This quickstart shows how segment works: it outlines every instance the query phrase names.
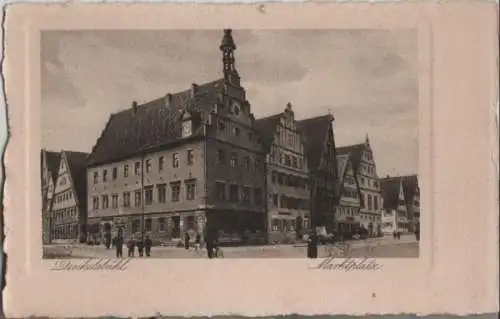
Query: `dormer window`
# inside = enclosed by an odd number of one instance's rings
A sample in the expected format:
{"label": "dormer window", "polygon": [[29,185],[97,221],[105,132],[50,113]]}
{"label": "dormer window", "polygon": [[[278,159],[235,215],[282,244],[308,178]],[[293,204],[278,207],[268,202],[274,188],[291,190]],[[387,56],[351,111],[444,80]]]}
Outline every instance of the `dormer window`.
{"label": "dormer window", "polygon": [[186,120],[182,122],[182,138],[190,136],[192,133],[192,121],[190,120]]}

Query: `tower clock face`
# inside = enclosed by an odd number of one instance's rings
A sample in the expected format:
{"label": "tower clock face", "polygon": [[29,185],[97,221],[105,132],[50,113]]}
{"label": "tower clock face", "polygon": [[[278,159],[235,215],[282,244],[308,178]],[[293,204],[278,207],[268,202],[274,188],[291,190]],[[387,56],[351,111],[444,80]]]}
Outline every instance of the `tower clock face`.
{"label": "tower clock face", "polygon": [[237,116],[239,115],[240,111],[240,105],[237,101],[233,102],[232,109],[233,113]]}

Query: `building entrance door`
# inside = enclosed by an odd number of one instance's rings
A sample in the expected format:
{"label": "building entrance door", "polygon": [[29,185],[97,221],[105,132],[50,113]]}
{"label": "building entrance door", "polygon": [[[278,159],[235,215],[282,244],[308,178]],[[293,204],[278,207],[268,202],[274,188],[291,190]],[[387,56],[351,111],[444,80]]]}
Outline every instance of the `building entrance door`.
{"label": "building entrance door", "polygon": [[172,219],[173,224],[172,231],[172,238],[180,238],[180,216],[173,216]]}

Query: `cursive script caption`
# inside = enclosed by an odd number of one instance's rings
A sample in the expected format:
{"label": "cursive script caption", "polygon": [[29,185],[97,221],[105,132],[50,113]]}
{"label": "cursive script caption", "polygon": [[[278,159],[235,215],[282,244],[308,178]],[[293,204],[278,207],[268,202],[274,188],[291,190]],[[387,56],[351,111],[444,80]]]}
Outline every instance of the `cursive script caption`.
{"label": "cursive script caption", "polygon": [[341,260],[339,260],[332,256],[325,259],[317,265],[309,268],[313,269],[334,270],[350,272],[351,271],[359,271],[363,270],[368,271],[374,271],[382,269],[382,264],[377,263],[375,259],[364,258],[362,259],[349,258]]}
{"label": "cursive script caption", "polygon": [[88,258],[90,259],[78,260],[66,260],[56,261],[50,270],[59,271],[125,271],[131,259],[108,259],[104,258],[96,259]]}

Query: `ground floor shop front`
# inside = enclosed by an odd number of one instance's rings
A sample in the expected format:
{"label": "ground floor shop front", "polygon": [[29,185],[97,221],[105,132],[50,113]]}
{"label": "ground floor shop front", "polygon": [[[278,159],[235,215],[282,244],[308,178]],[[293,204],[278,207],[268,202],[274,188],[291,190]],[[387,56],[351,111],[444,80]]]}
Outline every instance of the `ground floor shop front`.
{"label": "ground floor shop front", "polygon": [[265,222],[264,213],[248,211],[235,211],[212,209],[208,208],[195,210],[171,212],[149,213],[141,215],[126,215],[95,218],[89,219],[88,223],[89,234],[87,239],[97,242],[103,243],[110,238],[116,237],[119,231],[123,234],[124,239],[140,239],[144,236],[148,236],[152,240],[155,245],[160,245],[178,241],[184,241],[187,232],[191,241],[194,241],[198,234],[203,241],[204,231],[207,225],[213,232],[220,234],[241,234],[245,232],[265,232]]}
{"label": "ground floor shop front", "polygon": [[55,243],[70,242],[79,242],[80,233],[79,228],[80,230],[80,223],[76,222],[64,223],[56,223],[51,227],[52,235],[51,241]]}

